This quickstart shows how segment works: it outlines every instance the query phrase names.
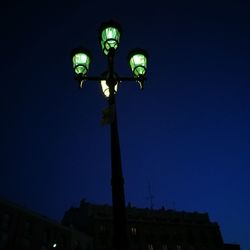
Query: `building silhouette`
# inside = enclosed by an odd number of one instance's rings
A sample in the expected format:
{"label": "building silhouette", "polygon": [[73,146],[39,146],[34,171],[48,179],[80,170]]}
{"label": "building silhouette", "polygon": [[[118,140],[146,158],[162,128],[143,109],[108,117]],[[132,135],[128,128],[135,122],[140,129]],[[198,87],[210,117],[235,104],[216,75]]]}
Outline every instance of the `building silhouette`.
{"label": "building silhouette", "polygon": [[81,233],[68,227],[66,227],[59,223],[39,214],[8,201],[1,199],[0,202],[0,250],[47,250],[51,249],[58,250],[92,250],[92,239],[81,231]]}
{"label": "building silhouette", "polygon": [[[173,210],[167,210],[163,208],[157,210],[132,207],[130,203],[127,207],[129,242],[129,249],[134,250],[220,250],[224,249],[231,250],[240,250],[240,246],[232,244],[224,244],[218,223],[211,222],[207,213],[187,212],[181,212]],[[108,250],[113,249],[112,245],[113,241],[112,212],[112,207],[108,205],[95,205],[82,200],[79,208],[70,208],[64,215],[62,222],[65,226],[74,227],[75,229],[85,233],[93,238],[93,250]]]}
{"label": "building silhouette", "polygon": [[236,244],[224,244],[224,250],[240,250],[240,245]]}
{"label": "building silhouette", "polygon": [[[105,250],[113,250],[113,238],[112,207],[109,205],[95,205],[82,200],[79,208],[70,208],[65,214],[62,220],[62,224],[48,218],[16,204],[5,200],[0,200],[0,250]],[[129,203],[127,207],[129,242],[129,249],[132,250],[233,250],[240,250],[240,246],[236,244],[225,244],[222,238],[219,226],[216,222],[211,222],[207,213],[187,212],[181,212],[173,210],[159,209],[147,209],[133,207]]]}

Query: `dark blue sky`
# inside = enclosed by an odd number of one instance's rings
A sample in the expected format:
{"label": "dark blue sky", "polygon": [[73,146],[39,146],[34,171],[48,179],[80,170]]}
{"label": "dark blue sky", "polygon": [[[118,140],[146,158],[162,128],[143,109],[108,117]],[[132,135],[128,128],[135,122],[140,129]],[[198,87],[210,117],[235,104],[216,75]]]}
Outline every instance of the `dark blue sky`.
{"label": "dark blue sky", "polygon": [[98,43],[98,28],[102,22],[111,19],[119,21],[123,28],[123,34],[115,65],[118,74],[131,76],[127,61],[127,53],[137,46],[147,50],[150,56],[148,75],[145,90],[141,92],[136,84],[125,83],[120,86],[117,96],[117,107],[125,184],[126,200],[139,207],[150,207],[148,184],[154,197],[154,208],[164,207],[178,210],[208,212],[212,221],[219,223],[225,242],[239,242],[244,250],[250,249],[250,149],[249,136],[250,78],[250,31],[249,4],[242,1],[231,3],[211,3],[154,1],[150,3],[131,1],[79,1],[14,1],[2,4],[0,20],[1,30],[1,88],[0,95],[1,121],[0,196],[56,219],[62,218],[64,211],[73,206],[77,206],[82,198],[94,203],[111,203],[110,172],[110,154],[109,127],[100,124],[102,110],[107,106],[98,83],[88,82],[81,91],[74,80],[69,54],[74,47],[85,46],[93,52],[89,75],[98,75],[106,69],[107,63]]}

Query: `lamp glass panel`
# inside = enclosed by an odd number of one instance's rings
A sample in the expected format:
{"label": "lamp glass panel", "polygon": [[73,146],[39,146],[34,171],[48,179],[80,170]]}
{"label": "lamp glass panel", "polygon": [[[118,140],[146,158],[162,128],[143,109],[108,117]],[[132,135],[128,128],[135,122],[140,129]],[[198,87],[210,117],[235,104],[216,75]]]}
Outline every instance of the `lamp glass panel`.
{"label": "lamp glass panel", "polygon": [[89,68],[90,60],[89,56],[83,53],[76,53],[78,54],[74,55],[72,61],[73,59],[73,66],[76,74],[86,74]]}
{"label": "lamp glass panel", "polygon": [[136,54],[132,56],[130,60],[130,65],[132,70],[134,74],[134,75],[138,76],[140,75],[144,75],[146,74],[147,62],[147,58],[142,54]]}
{"label": "lamp glass panel", "polygon": [[[101,80],[101,84],[102,90],[106,98],[107,96],[107,99],[110,95],[110,93],[109,86],[107,84],[106,80]],[[114,88],[116,94],[118,87],[118,83],[117,83]]]}
{"label": "lamp glass panel", "polygon": [[104,52],[107,55],[110,48],[112,48],[117,49],[119,44],[120,38],[120,34],[119,30],[113,27],[106,27],[102,32],[102,36],[101,45]]}
{"label": "lamp glass panel", "polygon": [[87,71],[85,67],[81,65],[79,65],[75,67],[75,72],[78,76],[78,74],[84,74],[82,75],[86,74]]}

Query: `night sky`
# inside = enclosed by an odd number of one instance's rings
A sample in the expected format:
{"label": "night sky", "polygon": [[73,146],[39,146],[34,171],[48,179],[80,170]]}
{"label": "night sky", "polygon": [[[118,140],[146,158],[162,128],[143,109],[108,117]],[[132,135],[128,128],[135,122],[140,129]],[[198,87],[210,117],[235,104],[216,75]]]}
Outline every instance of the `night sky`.
{"label": "night sky", "polygon": [[98,42],[98,29],[101,23],[110,19],[118,20],[123,29],[122,37],[115,61],[115,69],[119,75],[132,76],[127,61],[127,55],[130,50],[137,47],[144,48],[149,53],[148,78],[143,92],[136,83],[122,83],[117,93],[117,109],[126,197],[126,201],[137,207],[150,207],[150,192],[153,197],[153,206],[157,209],[161,207],[183,211],[208,212],[211,220],[218,222],[225,242],[241,244],[243,250],[250,250],[250,142],[249,125],[250,89],[249,85],[250,55],[250,4],[245,1],[210,2],[174,1],[109,1],[16,1],[1,4],[0,26],[1,30],[0,48],[1,52],[1,84],[0,99],[1,119],[0,196],[54,219],[60,220],[66,210],[73,206],[78,206],[81,199],[85,198],[90,202],[100,204],[111,204],[110,137],[109,126],[101,126],[101,114],[107,103],[97,82],[86,82],[84,88],[80,90],[75,80],[69,54],[74,47],[83,46],[91,50],[92,56],[89,75],[98,75],[107,69],[107,62]]}

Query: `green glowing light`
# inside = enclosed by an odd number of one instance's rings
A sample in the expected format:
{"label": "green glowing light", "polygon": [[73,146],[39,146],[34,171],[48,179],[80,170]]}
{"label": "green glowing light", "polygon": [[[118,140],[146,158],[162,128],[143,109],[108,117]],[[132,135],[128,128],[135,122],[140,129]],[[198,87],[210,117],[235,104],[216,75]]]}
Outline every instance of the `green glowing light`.
{"label": "green glowing light", "polygon": [[144,76],[146,74],[147,64],[147,57],[143,54],[134,54],[130,59],[130,64],[133,74],[138,77],[140,76]]}
{"label": "green glowing light", "polygon": [[119,45],[120,39],[121,34],[119,25],[113,22],[109,23],[107,23],[102,26],[100,38],[101,46],[103,51],[105,55],[108,55],[109,52],[112,47],[115,51],[117,49]]}
{"label": "green glowing light", "polygon": [[[106,98],[109,98],[110,94],[110,90],[108,85],[107,84],[106,80],[101,80],[101,84],[102,90]],[[118,81],[117,83],[114,87],[114,91],[115,91],[114,93],[116,94],[118,87]]]}
{"label": "green glowing light", "polygon": [[90,58],[87,53],[81,52],[77,52],[79,53],[74,54],[72,58],[73,66],[74,70],[77,75],[80,74],[85,75],[88,71],[89,70]]}

